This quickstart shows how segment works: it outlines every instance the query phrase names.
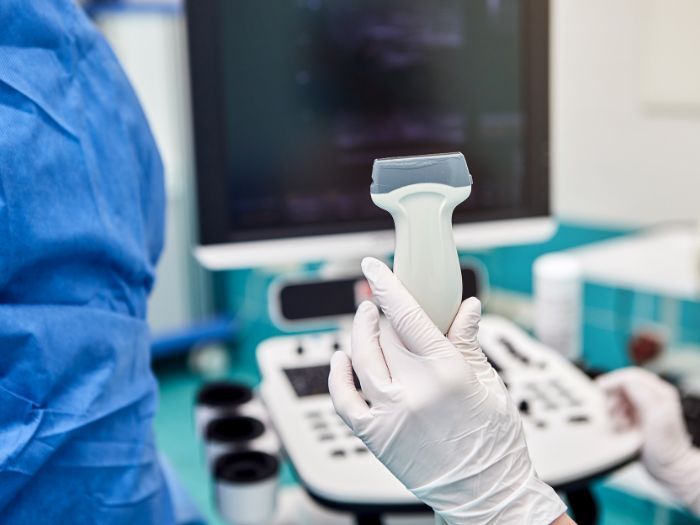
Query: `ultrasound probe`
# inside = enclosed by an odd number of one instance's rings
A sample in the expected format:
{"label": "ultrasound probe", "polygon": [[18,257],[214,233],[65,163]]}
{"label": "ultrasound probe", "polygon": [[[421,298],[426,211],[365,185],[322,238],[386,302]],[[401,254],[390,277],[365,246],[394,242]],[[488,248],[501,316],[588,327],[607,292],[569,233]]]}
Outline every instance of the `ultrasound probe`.
{"label": "ultrasound probe", "polygon": [[455,207],[468,198],[471,192],[472,178],[463,155],[459,152],[419,156],[375,159],[372,176],[373,182],[370,189],[372,201],[393,216],[396,233],[394,272],[442,333],[447,332],[459,308],[462,298],[462,284],[460,266],[452,229],[452,214]]}

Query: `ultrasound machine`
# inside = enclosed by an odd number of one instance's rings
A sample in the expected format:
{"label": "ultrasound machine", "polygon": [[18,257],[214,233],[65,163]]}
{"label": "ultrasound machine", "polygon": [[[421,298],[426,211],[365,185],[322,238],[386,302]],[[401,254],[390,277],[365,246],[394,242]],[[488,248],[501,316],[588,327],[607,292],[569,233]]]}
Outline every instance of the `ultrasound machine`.
{"label": "ultrasound machine", "polygon": [[[361,523],[375,523],[385,511],[422,511],[420,504],[367,450],[335,414],[326,388],[331,352],[349,345],[348,325],[356,306],[369,294],[358,265],[363,256],[391,257],[394,239],[391,217],[372,203],[368,187],[375,158],[463,151],[475,182],[470,199],[454,211],[455,241],[460,252],[543,241],[553,234],[556,225],[550,214],[549,185],[548,2],[507,0],[278,0],[195,0],[188,3],[189,45],[196,154],[199,231],[198,261],[207,269],[218,270],[324,262],[319,272],[282,272],[268,290],[270,319],[289,334],[263,341],[257,349],[261,397],[302,486],[325,506],[356,512]],[[480,295],[486,310],[479,335],[483,350],[508,387],[520,411],[534,466],[545,481],[568,494],[572,507],[589,481],[634,460],[641,442],[635,433],[614,434],[607,418],[601,393],[582,371],[505,318],[488,315],[488,268],[463,256],[464,296]],[[308,334],[309,328],[332,323],[337,329]]]}

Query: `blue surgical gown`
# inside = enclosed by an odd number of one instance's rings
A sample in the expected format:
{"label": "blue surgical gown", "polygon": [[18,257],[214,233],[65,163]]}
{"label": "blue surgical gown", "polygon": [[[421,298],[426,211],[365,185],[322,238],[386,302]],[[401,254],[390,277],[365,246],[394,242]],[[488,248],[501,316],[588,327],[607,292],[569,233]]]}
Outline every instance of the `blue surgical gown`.
{"label": "blue surgical gown", "polygon": [[158,458],[152,430],[157,388],[150,368],[148,327],[145,321],[147,298],[154,282],[154,268],[163,244],[164,196],[161,160],[140,105],[110,48],[72,0],[1,0],[0,5],[0,524],[173,524],[173,505]]}

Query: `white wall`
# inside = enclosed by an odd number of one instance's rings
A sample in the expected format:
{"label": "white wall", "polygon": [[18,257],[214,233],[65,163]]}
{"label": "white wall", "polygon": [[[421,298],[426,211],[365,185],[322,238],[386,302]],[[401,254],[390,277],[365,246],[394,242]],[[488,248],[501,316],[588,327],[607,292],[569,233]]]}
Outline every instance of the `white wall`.
{"label": "white wall", "polygon": [[[556,214],[561,218],[610,225],[635,225],[677,220],[700,220],[700,111],[687,96],[676,104],[653,82],[666,79],[666,85],[688,80],[683,71],[700,69],[700,0],[552,0],[551,62],[552,66],[552,141],[553,203]],[[669,26],[685,33],[675,41],[667,41]]]}

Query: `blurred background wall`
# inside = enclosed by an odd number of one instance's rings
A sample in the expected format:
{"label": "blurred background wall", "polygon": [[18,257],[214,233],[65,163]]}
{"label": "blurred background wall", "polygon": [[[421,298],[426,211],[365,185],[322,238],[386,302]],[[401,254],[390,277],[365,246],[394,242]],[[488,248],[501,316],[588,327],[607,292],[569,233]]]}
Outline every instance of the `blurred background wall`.
{"label": "blurred background wall", "polygon": [[553,207],[556,215],[563,219],[602,225],[644,225],[666,221],[700,219],[700,69],[697,64],[700,53],[700,4],[697,0],[553,0],[551,42]]}

